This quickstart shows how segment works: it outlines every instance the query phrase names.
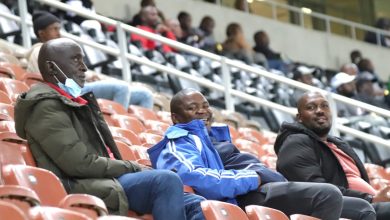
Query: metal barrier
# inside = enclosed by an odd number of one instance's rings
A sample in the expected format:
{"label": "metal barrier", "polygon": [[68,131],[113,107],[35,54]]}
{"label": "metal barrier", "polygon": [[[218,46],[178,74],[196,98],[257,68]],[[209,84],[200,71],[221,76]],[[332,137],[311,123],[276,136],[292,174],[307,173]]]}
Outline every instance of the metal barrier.
{"label": "metal barrier", "polygon": [[[117,57],[125,64],[130,60],[136,63],[149,66],[163,72],[192,81],[209,88],[220,91],[225,93],[225,100],[227,109],[234,111],[232,96],[234,96],[250,102],[281,111],[292,115],[296,115],[296,109],[280,105],[245,93],[231,88],[230,75],[228,66],[237,68],[247,72],[251,72],[270,79],[298,88],[308,91],[317,91],[327,96],[332,106],[335,100],[349,104],[370,111],[388,118],[390,118],[390,111],[385,110],[368,104],[351,99],[314,87],[275,74],[211,53],[153,34],[100,15],[88,13],[82,10],[78,10],[58,1],[50,0],[35,0],[62,10],[71,11],[81,16],[97,20],[103,23],[116,26],[119,31],[117,31],[120,49],[119,50],[94,42],[84,40],[77,36],[66,33],[60,33],[65,37],[70,38],[82,44],[90,46]],[[135,33],[144,37],[152,39],[192,54],[220,62],[222,66],[224,85],[220,85],[207,80],[198,78],[173,68],[168,67],[134,55],[127,52],[127,46],[125,32]],[[346,127],[337,123],[337,117],[334,117],[333,128],[337,131],[339,130],[347,134],[378,144],[384,145],[390,148],[390,141]],[[31,21],[23,20],[16,16],[7,14],[0,12],[0,16],[2,16],[22,24],[21,27],[26,28],[32,25]],[[126,64],[129,68],[123,70],[124,77],[127,81],[131,81],[130,65]],[[28,31],[22,31],[24,37],[30,39],[28,35]],[[331,112],[337,112],[334,106]],[[21,11],[21,13],[27,13],[27,11]],[[27,0],[18,0],[22,2]]]}

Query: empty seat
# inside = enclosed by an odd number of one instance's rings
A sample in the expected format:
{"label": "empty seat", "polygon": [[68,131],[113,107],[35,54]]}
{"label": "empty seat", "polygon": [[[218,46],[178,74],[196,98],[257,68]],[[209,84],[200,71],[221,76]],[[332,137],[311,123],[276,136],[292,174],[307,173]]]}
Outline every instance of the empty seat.
{"label": "empty seat", "polygon": [[257,143],[262,145],[268,143],[268,139],[267,139],[263,136],[261,132],[258,131],[251,128],[239,128],[238,131],[240,137]]}
{"label": "empty seat", "polygon": [[21,80],[22,81],[30,87],[35,84],[41,82],[43,82],[43,79],[40,73],[33,73],[27,72],[27,74],[26,72]]}
{"label": "empty seat", "polygon": [[237,206],[232,204],[219,201],[207,200],[201,202],[201,206],[206,220],[219,220],[223,219],[226,220],[248,220],[248,218],[244,211],[243,211]]}
{"label": "empty seat", "polygon": [[282,212],[278,210],[262,206],[252,205],[250,205],[245,207],[246,212],[249,219],[250,220],[288,220],[289,218]]}
{"label": "empty seat", "polygon": [[149,109],[143,107],[132,105],[130,105],[128,109],[128,111],[129,113],[134,115],[142,121],[149,120],[158,120],[156,113]]}
{"label": "empty seat", "polygon": [[[114,216],[110,215],[112,216],[103,216],[98,218],[97,220],[140,220],[140,218],[127,217],[121,216]],[[141,218],[145,220],[148,218],[146,218]],[[133,215],[137,216],[136,214]],[[153,219],[151,218],[149,218],[149,219]]]}
{"label": "empty seat", "polygon": [[135,160],[140,159],[140,157],[137,152],[134,151],[130,146],[123,142],[119,141],[116,140],[115,142],[118,149],[123,160],[126,160],[137,161]]}
{"label": "empty seat", "polygon": [[0,67],[2,67],[6,68],[11,71],[11,72],[13,76],[8,78],[13,78],[17,80],[21,80],[26,72],[20,65],[12,63],[6,62],[0,62]]}
{"label": "empty seat", "polygon": [[13,121],[0,121],[0,132],[16,132],[15,129],[15,122]]}
{"label": "empty seat", "polygon": [[290,219],[293,220],[319,220],[321,219],[317,218],[314,217],[301,214],[292,214],[294,215],[290,215]]}
{"label": "empty seat", "polygon": [[97,99],[97,101],[101,110],[103,113],[104,114],[112,115],[113,114],[118,114],[125,115],[127,114],[127,110],[120,104],[116,102],[110,100],[104,99]]}
{"label": "empty seat", "polygon": [[16,133],[17,132],[9,131],[2,131],[4,132],[0,132],[0,140],[3,141],[12,143],[21,144],[27,144],[27,142],[26,140],[19,137]]}
{"label": "empty seat", "polygon": [[20,209],[15,205],[14,204],[2,201],[0,201],[0,220],[26,220],[28,219],[21,209]]}
{"label": "empty seat", "polygon": [[259,158],[264,155],[268,155],[267,154],[262,148],[260,145],[254,142],[245,139],[237,138],[239,139],[235,139],[233,142],[237,147],[240,151],[247,152],[252,154]]}
{"label": "empty seat", "polygon": [[11,99],[8,95],[8,94],[3,91],[0,91],[0,103],[8,104],[12,104],[12,100]]}
{"label": "empty seat", "polygon": [[159,119],[160,120],[167,123],[171,125],[173,124],[172,121],[171,117],[171,113],[167,111],[159,111],[158,110],[157,115]]}
{"label": "empty seat", "polygon": [[99,217],[99,216],[103,216],[108,215],[108,211],[106,206],[105,204],[101,199],[94,196],[89,195],[85,194],[72,194],[71,196],[67,196],[60,202],[59,207],[62,208],[78,212],[84,214],[89,217],[93,219],[95,219]]}
{"label": "empty seat", "polygon": [[111,133],[115,140],[118,140],[123,142],[129,145],[141,145],[141,142],[137,135],[133,132],[129,130],[121,128],[115,127],[110,127],[110,129]]}
{"label": "empty seat", "polygon": [[29,216],[31,220],[57,220],[55,219],[62,220],[90,220],[92,219],[83,214],[73,211],[59,208],[55,207],[43,207],[39,206],[31,209],[29,213]]}
{"label": "empty seat", "polygon": [[112,117],[114,121],[115,126],[130,130],[134,132],[134,133],[138,135],[140,133],[144,132],[146,129],[142,122],[138,120],[139,119],[133,116],[121,115],[114,115]]}
{"label": "empty seat", "polygon": [[29,86],[23,82],[18,80],[5,78],[1,78],[0,81],[0,90],[4,91],[10,98],[14,103],[19,95],[20,94],[29,90]]}
{"label": "empty seat", "polygon": [[12,105],[3,103],[0,103],[0,120],[4,120],[13,121],[14,119],[14,107]]}
{"label": "empty seat", "polygon": [[18,185],[26,187],[31,189],[35,191],[38,195],[41,201],[41,204],[47,206],[57,206],[59,203],[67,194],[60,180],[51,172],[47,170],[35,167],[32,167],[24,165],[7,165],[3,167],[3,177],[5,184],[10,185]]}
{"label": "empty seat", "polygon": [[152,133],[144,132],[140,134],[139,133],[139,137],[141,141],[143,146],[150,147],[156,144],[162,140],[164,136]]}
{"label": "empty seat", "polygon": [[28,214],[29,209],[36,206],[40,205],[40,200],[37,194],[32,190],[28,188],[20,186],[14,185],[3,185],[1,186],[0,187],[0,199],[1,201],[5,201],[11,203],[15,205],[19,208],[26,214]]}
{"label": "empty seat", "polygon": [[149,120],[145,120],[144,123],[146,128],[151,130],[154,132],[149,131],[149,133],[154,133],[162,135],[164,135],[165,131],[170,127],[170,124],[167,123],[162,121]]}

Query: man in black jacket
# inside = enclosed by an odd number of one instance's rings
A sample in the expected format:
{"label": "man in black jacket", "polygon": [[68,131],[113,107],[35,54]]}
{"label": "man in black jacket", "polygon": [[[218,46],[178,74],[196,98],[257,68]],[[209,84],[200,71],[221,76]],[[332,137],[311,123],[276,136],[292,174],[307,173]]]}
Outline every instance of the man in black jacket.
{"label": "man in black jacket", "polygon": [[[275,143],[275,151],[278,155],[277,170],[283,174],[289,181],[297,181],[331,183],[338,186],[344,197],[354,200],[357,204],[365,201],[370,202],[375,209],[377,214],[377,219],[390,219],[390,198],[388,194],[390,187],[377,191],[370,186],[368,176],[361,161],[351,147],[340,138],[330,136],[329,134],[332,124],[332,115],[329,107],[329,103],[323,95],[317,92],[307,92],[298,101],[297,123],[284,123],[278,136]],[[344,207],[343,209],[347,211],[353,207]]]}

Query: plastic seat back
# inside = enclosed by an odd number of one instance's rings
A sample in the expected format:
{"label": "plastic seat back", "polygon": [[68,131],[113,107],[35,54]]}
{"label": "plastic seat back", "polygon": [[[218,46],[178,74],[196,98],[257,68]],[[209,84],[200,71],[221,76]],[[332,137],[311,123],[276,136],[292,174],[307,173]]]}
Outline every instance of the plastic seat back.
{"label": "plastic seat back", "polygon": [[4,91],[10,97],[13,102],[15,102],[17,98],[20,94],[29,90],[29,86],[23,82],[18,80],[5,78],[1,78],[0,81],[0,90]]}
{"label": "plastic seat back", "polygon": [[249,219],[250,220],[271,220],[269,219],[276,220],[289,220],[288,216],[287,216],[282,212],[278,210],[262,206],[252,205],[250,205],[245,207],[246,212]]}
{"label": "plastic seat back", "polygon": [[113,114],[117,114],[126,115],[127,113],[126,109],[120,104],[116,102],[110,100],[104,99],[97,99],[97,101],[101,110],[104,114],[112,115]]}
{"label": "plastic seat back", "polygon": [[103,216],[108,215],[108,211],[106,206],[104,202],[99,198],[91,195],[83,194],[71,194],[67,196],[60,202],[59,207],[61,208],[70,210],[78,212],[83,214],[93,219],[95,219],[99,217],[99,216]]}
{"label": "plastic seat back", "polygon": [[18,185],[26,187],[31,189],[35,191],[39,197],[42,205],[47,206],[57,206],[59,203],[67,194],[60,180],[51,172],[47,170],[35,167],[28,166],[22,165],[7,165],[3,167],[3,177],[5,184],[12,185]]}
{"label": "plastic seat back", "polygon": [[29,216],[31,220],[79,220],[90,220],[92,219],[83,214],[73,211],[59,208],[55,207],[43,207],[38,206],[31,209],[29,213]]}
{"label": "plastic seat back", "polygon": [[115,141],[115,142],[123,160],[127,160],[136,161],[138,158],[139,160],[137,153],[135,153],[131,147],[125,143],[120,141]]}
{"label": "plastic seat back", "polygon": [[138,120],[138,118],[132,116],[122,115],[114,115],[113,118],[115,121],[115,126],[116,126],[133,131],[135,134],[139,134],[145,131],[146,129],[142,122]]}
{"label": "plastic seat back", "polygon": [[0,115],[3,115],[7,117],[1,117],[0,121],[1,120],[6,120],[13,121],[14,119],[14,107],[10,104],[0,103]]}
{"label": "plastic seat back", "polygon": [[132,105],[130,105],[128,109],[128,111],[129,113],[134,115],[138,118],[143,121],[148,120],[158,120],[156,113],[149,109],[143,107]]}
{"label": "plastic seat back", "polygon": [[115,127],[110,127],[110,129],[111,133],[115,140],[118,140],[123,142],[129,145],[141,145],[141,142],[137,135],[133,132],[129,130],[121,128]]}
{"label": "plastic seat back", "polygon": [[0,220],[28,220],[27,216],[25,215],[21,209],[20,209],[15,205],[11,203],[3,201],[0,201]]}
{"label": "plastic seat back", "polygon": [[12,104],[12,100],[11,99],[8,95],[8,94],[3,91],[0,91],[0,103],[8,104]]}
{"label": "plastic seat back", "polygon": [[223,219],[224,220],[248,220],[248,218],[244,211],[241,210],[238,206],[228,203],[217,201],[210,200],[206,200],[201,202],[201,206],[206,220],[219,220]]}
{"label": "plastic seat back", "polygon": [[40,205],[40,200],[37,194],[32,190],[28,188],[20,186],[14,185],[2,185],[4,186],[0,186],[0,199],[1,201],[5,201],[11,203],[15,205],[19,208],[26,214],[28,214],[28,210],[33,207]]}
{"label": "plastic seat back", "polygon": [[317,218],[314,217],[301,214],[292,214],[294,215],[290,215],[290,219],[293,220],[319,220],[321,219]]}

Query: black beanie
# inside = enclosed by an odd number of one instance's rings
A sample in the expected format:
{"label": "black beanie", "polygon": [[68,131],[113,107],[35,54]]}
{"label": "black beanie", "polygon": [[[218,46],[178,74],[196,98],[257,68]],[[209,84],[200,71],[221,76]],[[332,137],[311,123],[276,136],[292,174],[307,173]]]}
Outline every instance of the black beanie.
{"label": "black beanie", "polygon": [[33,23],[33,27],[35,35],[38,37],[38,31],[44,29],[50,25],[57,22],[60,23],[60,19],[54,15],[48,12],[42,11],[41,11],[33,14],[33,19],[32,17]]}

